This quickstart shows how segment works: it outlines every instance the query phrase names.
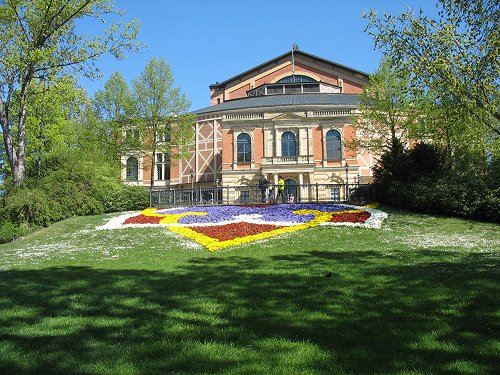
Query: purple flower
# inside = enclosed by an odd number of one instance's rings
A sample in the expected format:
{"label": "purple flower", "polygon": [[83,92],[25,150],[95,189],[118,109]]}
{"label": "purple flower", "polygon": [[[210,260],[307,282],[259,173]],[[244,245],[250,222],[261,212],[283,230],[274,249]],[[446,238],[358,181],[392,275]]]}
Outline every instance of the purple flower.
{"label": "purple flower", "polygon": [[190,224],[219,223],[233,220],[237,220],[240,215],[250,216],[266,223],[291,223],[296,224],[305,223],[314,219],[314,215],[310,214],[294,214],[293,211],[300,210],[315,210],[323,212],[334,212],[348,210],[352,208],[346,206],[334,204],[323,204],[299,203],[297,204],[280,204],[264,206],[239,206],[235,205],[231,206],[196,206],[158,211],[158,213],[173,214],[178,214],[188,212],[207,212],[207,215],[199,216],[189,216],[182,217],[179,221],[180,224]]}

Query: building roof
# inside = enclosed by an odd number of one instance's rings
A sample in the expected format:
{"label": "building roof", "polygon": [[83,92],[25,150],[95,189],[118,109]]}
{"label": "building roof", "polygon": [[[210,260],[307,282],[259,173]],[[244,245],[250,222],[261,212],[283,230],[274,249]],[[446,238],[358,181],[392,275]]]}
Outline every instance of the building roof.
{"label": "building roof", "polygon": [[336,94],[314,93],[308,93],[306,94],[291,94],[277,95],[253,97],[249,97],[227,101],[222,103],[197,110],[193,113],[200,114],[229,111],[234,110],[246,110],[264,107],[283,107],[292,106],[300,108],[312,106],[321,107],[356,107],[359,103],[359,95],[355,94]]}
{"label": "building roof", "polygon": [[[251,73],[264,67],[290,55],[291,57],[291,51],[289,51],[279,56],[261,64],[246,71],[228,79],[222,82],[217,82],[208,86],[211,88],[215,88],[224,87],[228,83],[239,78]],[[337,67],[351,71],[354,73],[363,75],[367,77],[369,76],[369,74],[352,68],[311,54],[298,50],[294,51],[294,55],[302,55],[310,58],[314,60],[320,61]]]}

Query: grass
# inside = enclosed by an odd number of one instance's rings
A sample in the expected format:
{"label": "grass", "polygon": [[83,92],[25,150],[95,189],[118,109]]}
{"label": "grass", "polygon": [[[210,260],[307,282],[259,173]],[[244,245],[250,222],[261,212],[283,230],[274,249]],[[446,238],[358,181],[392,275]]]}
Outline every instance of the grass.
{"label": "grass", "polygon": [[320,227],[214,253],[209,252],[192,242],[159,228],[94,231],[95,227],[104,223],[110,216],[83,217],[68,219],[11,244],[0,245],[0,374],[152,374],[181,373],[274,374],[480,374],[495,373],[500,366],[500,233],[498,225],[416,214],[386,209],[390,215],[380,230],[343,227]]}

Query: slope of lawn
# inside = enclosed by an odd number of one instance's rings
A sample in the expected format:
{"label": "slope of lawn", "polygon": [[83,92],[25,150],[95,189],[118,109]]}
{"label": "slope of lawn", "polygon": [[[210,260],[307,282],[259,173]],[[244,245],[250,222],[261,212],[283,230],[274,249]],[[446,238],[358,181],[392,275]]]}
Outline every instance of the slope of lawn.
{"label": "slope of lawn", "polygon": [[390,214],[380,230],[348,227],[320,227],[213,253],[188,240],[160,228],[132,228],[108,231],[95,231],[113,215],[68,219],[11,244],[0,245],[0,374],[152,374],[185,373],[284,374],[359,374],[365,373],[396,374],[494,374],[500,367],[500,229],[498,225],[409,213],[386,209]]}

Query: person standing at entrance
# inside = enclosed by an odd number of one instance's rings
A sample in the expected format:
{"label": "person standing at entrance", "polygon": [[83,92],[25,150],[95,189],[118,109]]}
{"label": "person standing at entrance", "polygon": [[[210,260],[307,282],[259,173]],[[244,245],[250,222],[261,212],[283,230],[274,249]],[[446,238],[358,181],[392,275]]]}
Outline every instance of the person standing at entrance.
{"label": "person standing at entrance", "polygon": [[266,179],[264,175],[261,175],[260,179],[259,180],[259,184],[258,186],[260,190],[262,195],[262,199],[261,202],[264,203],[266,202],[266,194],[268,186],[269,181]]}
{"label": "person standing at entrance", "polygon": [[280,175],[279,178],[277,186],[277,192],[276,201],[278,200],[281,195],[282,202],[285,203],[284,188],[285,190],[285,183],[282,177]]}

